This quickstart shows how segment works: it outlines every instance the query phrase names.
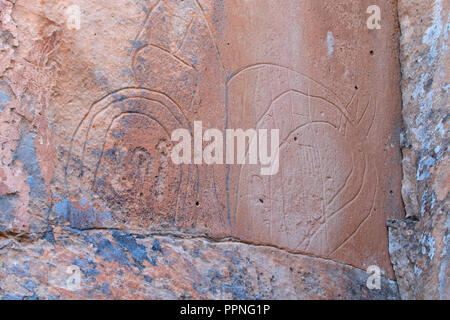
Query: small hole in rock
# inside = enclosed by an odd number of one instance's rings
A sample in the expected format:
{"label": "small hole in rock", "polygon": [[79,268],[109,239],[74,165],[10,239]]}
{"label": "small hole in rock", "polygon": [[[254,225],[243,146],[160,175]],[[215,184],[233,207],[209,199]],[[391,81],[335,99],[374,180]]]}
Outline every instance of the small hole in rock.
{"label": "small hole in rock", "polygon": [[372,49],[370,52],[370,55],[374,56],[372,55],[374,55],[374,51]]}
{"label": "small hole in rock", "polygon": [[198,207],[200,206],[200,204],[198,200],[195,205]]}
{"label": "small hole in rock", "polygon": [[264,203],[264,200],[263,199],[259,199],[260,203]]}

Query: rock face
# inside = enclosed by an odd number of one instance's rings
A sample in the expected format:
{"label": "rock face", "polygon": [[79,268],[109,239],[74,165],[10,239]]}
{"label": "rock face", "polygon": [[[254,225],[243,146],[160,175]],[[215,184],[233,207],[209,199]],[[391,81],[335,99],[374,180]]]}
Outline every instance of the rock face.
{"label": "rock face", "polygon": [[[395,3],[385,1],[381,4],[382,30],[367,28],[369,1],[266,0],[252,1],[222,0],[76,1],[0,0],[1,41],[0,82],[2,161],[0,165],[0,295],[4,298],[329,298],[398,298],[392,266],[389,258],[386,220],[405,218],[401,197],[401,157],[400,153],[401,103]],[[194,121],[201,121],[204,129],[279,129],[279,170],[275,175],[263,176],[258,165],[204,164],[175,164],[170,157],[174,145],[170,136],[175,129],[185,128],[194,136]],[[381,290],[368,290],[366,268],[378,265],[383,275]]]}
{"label": "rock face", "polygon": [[364,271],[331,261],[294,254],[276,248],[248,245],[235,242],[214,242],[199,238],[194,239],[129,233],[124,231],[95,231],[73,232],[55,227],[53,234],[43,239],[33,239],[32,243],[20,244],[11,239],[0,241],[2,280],[1,279],[2,299],[215,299],[398,299],[398,290],[395,281],[381,278],[381,290],[369,290],[366,285],[368,274]]}
{"label": "rock face", "polygon": [[402,36],[400,40],[401,46],[403,113],[405,128],[402,145],[404,158],[403,162],[404,178],[402,192],[409,221],[394,221],[390,223],[390,251],[402,297],[412,299],[449,299],[450,295],[448,262],[449,190],[450,186],[448,148],[449,73],[448,34],[450,28],[449,21],[449,1],[431,0],[423,1],[403,0],[398,3],[399,18],[401,26]]}

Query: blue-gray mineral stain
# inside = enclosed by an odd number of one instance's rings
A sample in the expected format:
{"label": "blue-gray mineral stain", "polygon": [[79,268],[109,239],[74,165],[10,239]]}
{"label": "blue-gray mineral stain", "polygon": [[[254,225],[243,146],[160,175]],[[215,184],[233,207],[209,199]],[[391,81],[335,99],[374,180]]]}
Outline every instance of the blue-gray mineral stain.
{"label": "blue-gray mineral stain", "polygon": [[[137,267],[141,272],[144,268],[144,261],[146,261],[153,265],[156,265],[156,259],[149,259],[146,252],[146,247],[137,243],[135,237],[123,232],[115,231],[112,232],[113,242],[99,234],[95,234],[90,236],[85,237],[86,241],[93,244],[96,248],[96,254],[102,257],[104,261],[110,262],[114,261],[128,268]],[[131,262],[129,256],[130,256],[132,260]]]}
{"label": "blue-gray mineral stain", "polygon": [[148,276],[149,275],[144,275],[144,279],[146,282],[151,284],[153,280],[152,277]]}
{"label": "blue-gray mineral stain", "polygon": [[117,231],[113,231],[112,235],[121,248],[130,252],[132,258],[138,268],[142,270],[144,268],[143,264],[145,260],[149,262],[152,263],[149,259],[146,252],[146,247],[137,243],[135,238],[131,235],[126,234],[122,234]]}
{"label": "blue-gray mineral stain", "polygon": [[105,282],[102,285],[101,289],[102,293],[108,297],[110,297],[112,294],[111,287],[110,289],[110,284]]}
{"label": "blue-gray mineral stain", "polygon": [[11,223],[13,222],[15,214],[14,213],[14,206],[17,196],[15,195],[10,195],[8,196],[0,196],[0,232],[4,232],[6,228],[8,228]]}
{"label": "blue-gray mineral stain", "polygon": [[112,215],[109,211],[106,211],[104,207],[100,210],[94,207],[92,203],[87,199],[81,199],[80,204],[84,209],[76,206],[69,200],[71,199],[66,198],[54,204],[53,211],[56,216],[56,218],[60,220],[60,222],[70,222],[71,228],[81,230],[88,230],[92,229],[98,225],[102,225],[104,222],[113,220]]}
{"label": "blue-gray mineral stain", "polygon": [[45,184],[41,176],[41,171],[38,162],[35,148],[34,141],[36,134],[32,133],[27,134],[22,136],[17,149],[14,155],[14,161],[18,160],[22,162],[22,166],[25,172],[28,176],[27,181],[30,187],[30,197],[35,198],[41,199],[45,198]]}
{"label": "blue-gray mineral stain", "polygon": [[112,244],[110,240],[103,237],[99,234],[94,234],[94,235],[86,237],[86,241],[94,245],[97,249],[95,254],[101,256],[105,261],[110,262],[114,261],[122,265],[127,267],[131,267],[131,264],[125,251],[120,247],[116,247]]}
{"label": "blue-gray mineral stain", "polygon": [[73,264],[78,266],[85,276],[94,279],[96,275],[100,274],[100,271],[95,268],[97,268],[97,264],[91,260],[89,259],[85,259],[75,258]]}
{"label": "blue-gray mineral stain", "polygon": [[152,246],[152,250],[155,251],[157,251],[163,254],[162,247],[161,249],[160,243],[159,241],[155,239],[153,242]]}

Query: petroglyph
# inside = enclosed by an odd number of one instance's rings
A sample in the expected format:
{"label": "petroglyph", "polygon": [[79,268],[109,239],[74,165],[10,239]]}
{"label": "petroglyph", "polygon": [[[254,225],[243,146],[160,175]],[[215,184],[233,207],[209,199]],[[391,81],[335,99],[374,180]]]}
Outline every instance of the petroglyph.
{"label": "petroglyph", "polygon": [[[355,96],[347,103],[322,84],[288,67],[272,63],[257,63],[245,66],[227,75],[211,26],[200,3],[196,1],[157,1],[149,11],[142,29],[136,37],[132,60],[136,87],[118,90],[94,103],[74,134],[66,172],[68,188],[72,197],[89,197],[92,192],[114,212],[114,217],[124,225],[140,228],[203,233],[215,237],[230,236],[247,241],[272,245],[325,257],[331,256],[357,233],[360,227],[373,213],[377,186],[377,172],[366,147],[367,137],[375,119],[376,101],[368,96]],[[174,165],[168,156],[171,149],[170,132],[180,128],[190,128],[194,120],[202,120],[209,128],[280,129],[280,172],[274,176],[261,176],[258,167],[253,165],[236,166]]]}
{"label": "petroglyph", "polygon": [[220,233],[227,229],[224,213],[226,197],[224,185],[226,168],[213,168],[206,166],[175,166],[168,157],[171,148],[170,133],[179,128],[191,129],[192,121],[201,114],[205,123],[210,127],[225,128],[225,97],[224,72],[211,31],[200,4],[195,1],[156,1],[149,11],[145,23],[135,39],[132,55],[132,69],[137,87],[118,90],[97,101],[90,109],[74,135],[66,171],[67,183],[70,197],[89,198],[92,191],[115,213],[115,218],[128,227],[165,229],[186,231],[192,230],[205,233],[214,230]]}
{"label": "petroglyph", "polygon": [[[0,172],[0,249],[0,299],[149,299],[168,298],[193,299],[276,299],[280,298],[359,299],[397,298],[395,281],[381,281],[381,290],[367,289],[367,267],[377,265],[384,278],[394,279],[386,225],[388,219],[403,219],[399,136],[402,129],[398,37],[397,4],[391,1],[379,2],[383,21],[383,32],[367,29],[367,7],[341,0],[253,0],[76,0],[0,0],[0,50],[6,54],[0,65],[0,137],[2,145]],[[433,143],[423,162],[418,161],[421,177],[430,190],[417,199],[417,188],[408,193],[425,212],[445,198],[445,188],[435,188],[446,169],[437,165],[446,148]],[[237,133],[234,165],[224,144],[223,163],[212,164],[212,154],[218,155],[211,140],[194,130],[198,121],[215,143],[232,132]],[[170,134],[183,128],[183,137],[193,137],[192,161],[177,166],[171,156],[178,143]],[[240,165],[242,150],[246,151],[245,133],[252,137],[257,131],[257,165]],[[428,237],[430,256],[439,256],[440,232]],[[436,103],[441,81],[435,76],[434,81],[422,81],[425,92],[434,90]],[[262,176],[267,158],[279,170],[276,175]],[[434,131],[422,123],[421,137],[443,128],[442,121]],[[413,162],[409,167],[413,183],[418,171]],[[420,264],[422,275],[436,275]],[[417,148],[404,147],[408,159]],[[415,119],[416,113],[406,112],[404,120]],[[426,143],[426,138],[409,142]],[[72,4],[80,8],[69,13]],[[411,111],[418,104],[410,101]]]}

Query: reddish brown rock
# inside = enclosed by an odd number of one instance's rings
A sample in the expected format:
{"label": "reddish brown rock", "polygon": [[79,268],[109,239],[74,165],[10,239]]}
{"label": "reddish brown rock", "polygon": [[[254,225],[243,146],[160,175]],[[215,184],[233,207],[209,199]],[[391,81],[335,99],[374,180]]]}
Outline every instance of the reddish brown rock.
{"label": "reddish brown rock", "polygon": [[[301,298],[371,298],[396,296],[391,281],[386,291],[375,293],[362,289],[349,293],[349,286],[359,285],[368,266],[378,265],[388,279],[394,277],[388,254],[387,218],[403,218],[399,149],[400,101],[394,2],[382,3],[382,30],[369,30],[366,24],[368,1],[247,1],[169,0],[100,2],[79,0],[79,29],[74,15],[78,14],[69,1],[16,1],[15,5],[5,0],[1,2],[12,14],[11,19],[2,11],[2,30],[8,30],[17,42],[7,40],[2,78],[10,101],[2,114],[2,140],[8,147],[0,172],[3,215],[0,230],[6,240],[3,273],[8,274],[12,259],[37,251],[46,261],[35,258],[30,261],[37,268],[28,280],[36,282],[36,297],[149,297],[238,298],[242,297]],[[257,165],[175,165],[171,159],[171,132],[182,127],[193,133],[193,121],[202,121],[204,129],[280,129],[280,171],[274,176],[262,176]],[[257,284],[257,273],[245,280],[246,296],[234,291],[206,293],[204,273],[191,280],[189,271],[222,264],[237,274],[246,272],[232,267],[233,260],[222,260],[219,246],[185,238],[236,241],[226,245],[246,259],[247,268],[263,268],[267,273],[278,266],[300,268],[303,274],[291,278],[287,273],[279,274],[280,284]],[[179,247],[201,242],[200,253],[210,256],[207,263],[190,252],[183,263],[177,262],[174,255],[150,277],[170,282],[171,291],[146,284],[143,270],[154,263],[148,255],[150,235],[177,235]],[[57,272],[49,278],[54,268],[68,268],[81,258],[96,264],[98,258],[112,263],[106,264],[98,279],[83,283],[82,289],[69,292],[56,289],[64,277]],[[115,280],[119,257],[105,257],[103,250],[111,254],[123,250],[136,275],[133,285],[124,284],[127,273]],[[138,234],[146,244],[136,253],[119,239]],[[229,287],[227,275],[216,278],[222,289]],[[9,281],[3,295],[19,290]],[[285,293],[281,287],[293,279],[303,284],[292,284]],[[341,280],[330,280],[334,275],[341,276],[345,269],[352,271]],[[112,295],[101,290],[104,282],[113,290]],[[270,251],[277,252],[272,264],[267,261]],[[10,240],[20,250],[9,252]],[[22,239],[31,239],[36,243],[24,245]],[[73,253],[62,252],[68,246]],[[127,289],[115,291],[121,285]]]}
{"label": "reddish brown rock", "polygon": [[[392,201],[389,191],[399,185],[398,169],[383,168],[386,159],[398,159],[392,134],[399,121],[399,112],[387,122],[380,118],[386,107],[395,110],[399,102],[398,90],[393,89],[398,73],[387,70],[396,70],[393,37],[393,15],[384,17],[390,32],[369,31],[365,23],[355,27],[347,16],[329,22],[329,27],[309,28],[320,15],[333,17],[333,8],[325,4],[289,2],[275,6],[268,2],[237,4],[231,2],[215,3],[156,1],[149,8],[148,15],[142,26],[137,26],[136,36],[131,45],[130,84],[102,96],[90,106],[74,131],[65,170],[70,199],[93,201],[95,197],[114,214],[114,224],[146,229],[204,234],[217,238],[228,236],[247,241],[278,246],[294,251],[328,257],[360,267],[378,264],[390,273],[384,222],[387,217],[402,217],[399,194],[393,191],[396,201]],[[202,120],[205,128],[270,128],[281,129],[281,170],[277,176],[260,177],[252,166],[185,166],[175,166],[169,160],[170,132],[180,127],[192,129],[194,120]],[[377,60],[387,65],[386,71],[377,67]],[[95,41],[109,43],[110,39],[104,37]],[[353,47],[344,45],[358,38]],[[101,74],[112,75],[113,71],[108,69]],[[100,70],[91,70],[90,79]],[[69,128],[78,121],[70,119]],[[361,8],[349,8],[349,14]],[[386,4],[385,12],[394,9]],[[383,90],[395,90],[388,94]],[[330,36],[334,44],[330,47]]]}

